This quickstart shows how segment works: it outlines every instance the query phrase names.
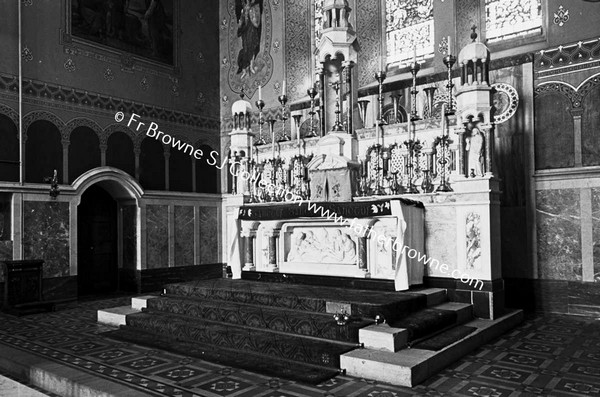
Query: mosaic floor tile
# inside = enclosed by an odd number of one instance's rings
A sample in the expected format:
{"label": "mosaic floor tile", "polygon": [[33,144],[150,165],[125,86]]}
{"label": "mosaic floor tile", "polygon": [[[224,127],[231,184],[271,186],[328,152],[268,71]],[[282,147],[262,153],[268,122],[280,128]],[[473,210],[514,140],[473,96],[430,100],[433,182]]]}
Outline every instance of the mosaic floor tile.
{"label": "mosaic floor tile", "polygon": [[198,386],[198,388],[212,393],[219,396],[231,396],[237,394],[253,386],[237,378],[229,377],[224,377],[216,379],[212,380],[202,385]]}
{"label": "mosaic floor tile", "polygon": [[502,397],[507,396],[593,396],[600,394],[600,322],[579,317],[553,315],[528,317],[522,324],[508,333],[471,353],[415,388],[398,387],[341,375],[316,386],[297,383],[203,361],[199,359],[146,348],[128,343],[116,343],[97,334],[114,328],[96,324],[96,309],[127,305],[128,297],[82,302],[65,306],[59,311],[18,318],[0,313],[0,342],[112,380],[156,396],[251,397],[275,397],[280,396],[315,397],[470,396]]}

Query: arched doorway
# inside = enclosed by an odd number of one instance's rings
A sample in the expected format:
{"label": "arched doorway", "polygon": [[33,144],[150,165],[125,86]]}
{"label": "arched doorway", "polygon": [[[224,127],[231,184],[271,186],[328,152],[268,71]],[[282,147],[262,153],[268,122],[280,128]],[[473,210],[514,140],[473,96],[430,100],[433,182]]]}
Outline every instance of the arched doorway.
{"label": "arched doorway", "polygon": [[92,185],[82,195],[78,210],[78,287],[79,295],[95,295],[116,292],[119,288],[117,209],[117,203],[109,193],[98,185]]}
{"label": "arched doorway", "polygon": [[99,167],[85,172],[74,181],[73,187],[80,199],[77,208],[77,240],[76,269],[80,296],[105,294],[117,291],[138,291],[140,286],[139,274],[141,257],[141,241],[138,231],[139,200],[144,194],[142,187],[127,172],[111,167]]}

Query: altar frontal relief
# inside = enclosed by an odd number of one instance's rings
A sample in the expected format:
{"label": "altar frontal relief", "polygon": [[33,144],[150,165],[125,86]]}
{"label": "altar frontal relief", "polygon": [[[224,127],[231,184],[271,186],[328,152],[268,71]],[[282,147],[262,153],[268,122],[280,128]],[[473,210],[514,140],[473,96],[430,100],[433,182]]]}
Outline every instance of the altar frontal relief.
{"label": "altar frontal relief", "polygon": [[[396,251],[392,248],[392,244],[384,244],[381,239],[373,238],[368,240],[366,246],[361,245],[359,239],[367,236],[363,234],[359,235],[353,228],[318,221],[314,222],[285,224],[282,228],[281,249],[283,260],[280,266],[280,271],[307,274],[322,274],[352,277],[363,275],[360,270],[359,259],[361,255],[368,257],[371,264],[371,277],[386,279],[394,279],[396,271]],[[375,221],[371,229],[371,235],[381,235],[393,242],[397,237],[397,221],[394,217]],[[366,250],[361,254],[360,250]]]}

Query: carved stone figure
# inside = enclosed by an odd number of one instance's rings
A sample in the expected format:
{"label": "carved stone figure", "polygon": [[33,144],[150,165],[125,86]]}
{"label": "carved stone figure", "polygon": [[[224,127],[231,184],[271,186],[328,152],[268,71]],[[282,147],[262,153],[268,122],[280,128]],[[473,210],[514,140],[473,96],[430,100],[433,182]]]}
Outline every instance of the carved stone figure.
{"label": "carved stone figure", "polygon": [[465,149],[468,153],[467,160],[468,167],[467,167],[469,176],[473,177],[478,176],[483,176],[485,171],[484,166],[484,137],[481,131],[475,126],[471,129],[471,134],[466,139],[466,144]]}

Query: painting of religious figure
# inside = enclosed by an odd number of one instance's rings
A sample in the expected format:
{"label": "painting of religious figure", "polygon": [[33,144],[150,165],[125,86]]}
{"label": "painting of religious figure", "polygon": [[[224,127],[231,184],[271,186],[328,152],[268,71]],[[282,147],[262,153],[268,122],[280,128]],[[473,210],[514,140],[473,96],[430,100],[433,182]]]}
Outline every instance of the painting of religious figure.
{"label": "painting of religious figure", "polygon": [[173,64],[174,0],[71,0],[71,34],[76,37],[91,41],[133,54],[171,65]]}
{"label": "painting of religious figure", "polygon": [[242,79],[248,74],[252,74],[256,73],[255,60],[260,51],[260,45],[262,29],[263,0],[236,0],[236,16],[238,25],[237,36],[240,37],[242,46],[238,53],[237,62],[238,69],[236,74],[240,74]]}
{"label": "painting of religious figure", "polygon": [[227,64],[230,68],[228,75],[229,84],[233,92],[240,93],[244,91],[246,95],[251,96],[257,89],[259,85],[264,86],[270,79],[273,68],[273,61],[270,54],[272,34],[272,16],[269,2],[262,0],[229,0],[228,7],[230,18],[228,39],[229,57]]}

